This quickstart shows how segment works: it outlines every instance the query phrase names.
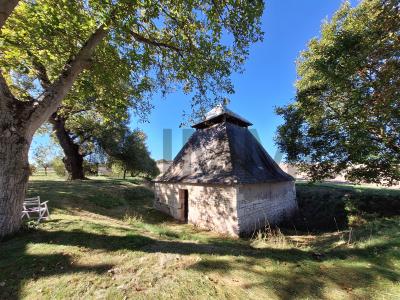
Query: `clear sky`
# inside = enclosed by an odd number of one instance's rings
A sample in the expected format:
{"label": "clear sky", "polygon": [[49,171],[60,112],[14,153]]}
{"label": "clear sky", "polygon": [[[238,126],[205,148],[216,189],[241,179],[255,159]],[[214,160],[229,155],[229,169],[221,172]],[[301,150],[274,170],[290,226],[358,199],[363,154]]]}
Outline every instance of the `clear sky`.
{"label": "clear sky", "polygon": [[[243,74],[234,74],[233,79],[236,93],[231,96],[229,108],[253,123],[263,145],[273,157],[276,151],[274,137],[277,127],[282,121],[274,112],[274,107],[292,103],[295,92],[294,85],[296,78],[295,61],[301,50],[305,49],[309,40],[318,35],[323,19],[330,18],[339,7],[343,0],[266,0],[266,6],[262,20],[262,26],[265,33],[264,42],[251,46],[249,58],[245,65],[245,70]],[[178,128],[182,120],[182,110],[190,111],[190,97],[180,92],[175,92],[164,99],[154,98],[153,103],[155,107],[150,116],[147,124],[138,123],[133,119],[131,123],[131,128],[138,127],[145,131],[148,136],[148,146],[153,158],[160,160],[163,156],[163,129],[172,129],[172,153],[174,157],[182,146],[182,128]],[[32,149],[42,142],[46,142],[47,138],[41,137],[35,137],[32,145]],[[352,0],[352,5],[357,4],[358,0]]]}

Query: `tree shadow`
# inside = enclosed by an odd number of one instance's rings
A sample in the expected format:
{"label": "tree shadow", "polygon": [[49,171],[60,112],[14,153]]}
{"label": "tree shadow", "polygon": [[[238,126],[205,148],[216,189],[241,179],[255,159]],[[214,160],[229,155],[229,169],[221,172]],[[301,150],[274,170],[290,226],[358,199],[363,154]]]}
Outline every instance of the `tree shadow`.
{"label": "tree shadow", "polygon": [[40,195],[43,201],[49,200],[49,209],[61,209],[73,215],[81,211],[86,211],[117,219],[121,219],[131,216],[140,217],[140,219],[149,224],[159,224],[172,219],[153,208],[154,193],[149,187],[129,185],[126,180],[111,179],[113,180],[90,180],[90,182],[82,181],[56,181],[36,180],[29,183],[28,195],[33,196]]}
{"label": "tree shadow", "polygon": [[[364,249],[345,249],[328,252],[322,258],[316,258],[309,252],[303,252],[300,256],[297,251],[287,250],[276,250],[271,253],[271,249],[267,249],[261,254],[249,257],[235,257],[228,260],[217,257],[205,258],[191,268],[204,274],[218,274],[218,277],[234,278],[240,288],[246,290],[254,288],[272,290],[278,299],[328,299],[335,299],[335,294],[330,294],[334,288],[339,289],[342,299],[344,293],[349,299],[358,298],[366,298],[373,297],[372,294],[368,294],[368,290],[377,288],[384,278],[394,284],[400,284],[400,273],[391,259],[380,259],[370,256],[372,252],[379,252],[383,253],[389,249],[397,249],[399,242],[383,243]],[[275,268],[260,269],[260,261],[271,258],[278,264]],[[238,272],[246,273],[248,278],[237,278]],[[353,292],[358,289],[364,289],[358,295]],[[393,258],[400,259],[400,254],[396,254]]]}
{"label": "tree shadow", "polygon": [[373,288],[383,278],[388,280],[394,283],[398,283],[400,279],[400,274],[396,272],[387,273],[377,266],[370,267],[345,265],[335,266],[318,264],[304,265],[301,261],[296,265],[290,268],[282,268],[276,267],[273,271],[267,270],[259,271],[254,267],[257,263],[257,260],[241,263],[236,260],[230,262],[222,261],[212,260],[203,260],[193,267],[197,271],[208,274],[216,273],[229,278],[229,274],[234,277],[235,272],[245,272],[252,279],[240,278],[238,281],[238,287],[246,290],[255,288],[258,289],[265,289],[273,292],[278,299],[335,299],[335,294],[330,294],[335,289],[339,289],[341,293],[348,297],[339,297],[346,299],[362,298],[365,299],[373,295],[364,294],[354,295],[352,291],[358,289]]}
{"label": "tree shadow", "polygon": [[[207,243],[199,243],[175,241],[157,239],[132,233],[127,228],[124,236],[104,235],[75,230],[71,232],[65,231],[47,231],[37,230],[30,234],[26,234],[0,244],[0,282],[6,282],[5,286],[0,289],[0,298],[19,298],[23,282],[28,279],[36,279],[52,275],[85,272],[103,273],[114,266],[106,264],[101,264],[94,266],[81,266],[73,264],[70,256],[61,254],[41,255],[32,255],[27,252],[27,244],[43,243],[68,246],[77,246],[95,250],[118,251],[124,250],[148,253],[159,253],[189,255],[193,254],[206,255],[196,264],[192,266],[193,270],[203,273],[212,271],[224,273],[240,270],[256,274],[263,279],[247,284],[243,288],[258,286],[273,289],[277,296],[282,299],[309,298],[323,298],[323,289],[328,286],[346,287],[346,279],[349,273],[364,279],[359,282],[355,281],[348,283],[348,287],[355,288],[365,285],[371,286],[381,278],[394,282],[400,282],[400,274],[397,270],[392,258],[400,259],[400,252],[389,258],[380,254],[400,246],[400,241],[396,240],[377,243],[361,249],[336,249],[326,252],[320,257],[315,257],[314,252],[294,248],[290,249],[254,249],[247,245],[239,243],[232,245],[223,241],[212,240]],[[278,264],[290,264],[293,268],[292,272],[283,271],[278,266],[274,271],[260,270],[253,268],[266,260],[270,260]],[[328,263],[328,270],[322,272],[318,267],[325,261],[338,261],[340,267]],[[222,261],[212,256],[229,256],[229,261]],[[340,263],[346,260],[350,263],[345,265]],[[358,264],[351,264],[351,260],[356,260]]]}
{"label": "tree shadow", "polygon": [[[0,281],[1,285],[0,290],[0,299],[20,299],[24,296],[21,293],[23,283],[27,280],[32,280],[36,281],[40,278],[56,275],[62,275],[75,273],[88,272],[100,274],[108,271],[114,265],[101,263],[93,266],[74,264],[73,258],[70,254],[61,253],[40,255],[28,254],[27,244],[43,242],[38,235],[43,233],[39,231],[32,234],[26,232],[22,233],[10,240],[0,243]],[[30,239],[36,237],[32,240]]]}

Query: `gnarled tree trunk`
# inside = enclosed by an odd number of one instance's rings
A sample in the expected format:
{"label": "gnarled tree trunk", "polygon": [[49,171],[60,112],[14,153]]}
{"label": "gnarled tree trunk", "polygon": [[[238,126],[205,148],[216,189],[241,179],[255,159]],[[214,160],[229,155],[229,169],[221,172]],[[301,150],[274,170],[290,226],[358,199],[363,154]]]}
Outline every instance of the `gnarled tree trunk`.
{"label": "gnarled tree trunk", "polygon": [[64,153],[64,157],[63,161],[66,169],[69,175],[69,180],[81,180],[86,179],[84,174],[83,163],[83,156],[80,152],[79,145],[75,144],[68,131],[65,127],[65,119],[61,116],[54,112],[49,119],[61,147]]}
{"label": "gnarled tree trunk", "polygon": [[22,207],[26,192],[29,175],[28,153],[31,142],[31,136],[23,129],[18,128],[13,121],[9,113],[4,110],[0,112],[0,238],[13,233],[17,231],[21,224],[21,215]]}

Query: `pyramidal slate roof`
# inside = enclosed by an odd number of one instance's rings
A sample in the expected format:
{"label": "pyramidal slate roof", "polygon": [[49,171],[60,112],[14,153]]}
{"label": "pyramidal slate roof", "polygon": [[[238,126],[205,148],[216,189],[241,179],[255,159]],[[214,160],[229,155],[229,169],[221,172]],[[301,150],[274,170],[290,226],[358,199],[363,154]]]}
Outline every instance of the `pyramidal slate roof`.
{"label": "pyramidal slate roof", "polygon": [[206,116],[205,120],[192,126],[197,129],[180,151],[167,171],[156,178],[155,182],[176,183],[198,183],[221,184],[246,184],[287,181],[292,181],[295,179],[280,169],[280,168],[257,140],[247,128],[252,123],[241,117],[222,106],[218,106],[209,112]]}

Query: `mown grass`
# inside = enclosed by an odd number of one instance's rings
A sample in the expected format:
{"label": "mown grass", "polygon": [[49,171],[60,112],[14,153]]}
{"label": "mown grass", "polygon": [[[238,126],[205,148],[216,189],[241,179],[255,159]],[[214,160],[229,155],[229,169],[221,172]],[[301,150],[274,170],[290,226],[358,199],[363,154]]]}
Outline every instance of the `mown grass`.
{"label": "mown grass", "polygon": [[[78,182],[66,182],[54,177],[33,177],[30,181],[29,195],[40,195],[42,199],[50,201],[51,219],[36,226],[31,225],[15,237],[0,243],[0,299],[59,299],[63,298],[90,299],[211,299],[397,299],[400,293],[400,214],[396,212],[387,215],[385,210],[373,213],[364,211],[363,197],[353,195],[375,195],[375,191],[365,190],[357,192],[358,187],[343,187],[328,185],[309,186],[301,184],[297,186],[302,214],[315,205],[321,205],[314,212],[314,218],[307,214],[309,224],[323,218],[336,217],[342,211],[344,217],[341,229],[331,229],[330,223],[319,231],[292,229],[294,222],[281,229],[282,235],[274,235],[273,230],[255,239],[232,239],[198,229],[190,225],[178,223],[152,208],[152,191],[137,179],[123,180],[100,178]],[[385,190],[379,190],[380,197],[373,196],[371,200],[384,206],[395,198],[387,199]],[[349,226],[349,221],[354,214],[360,214],[366,221],[361,224]],[[357,204],[347,210],[346,201]],[[400,193],[389,192],[393,198]]]}

